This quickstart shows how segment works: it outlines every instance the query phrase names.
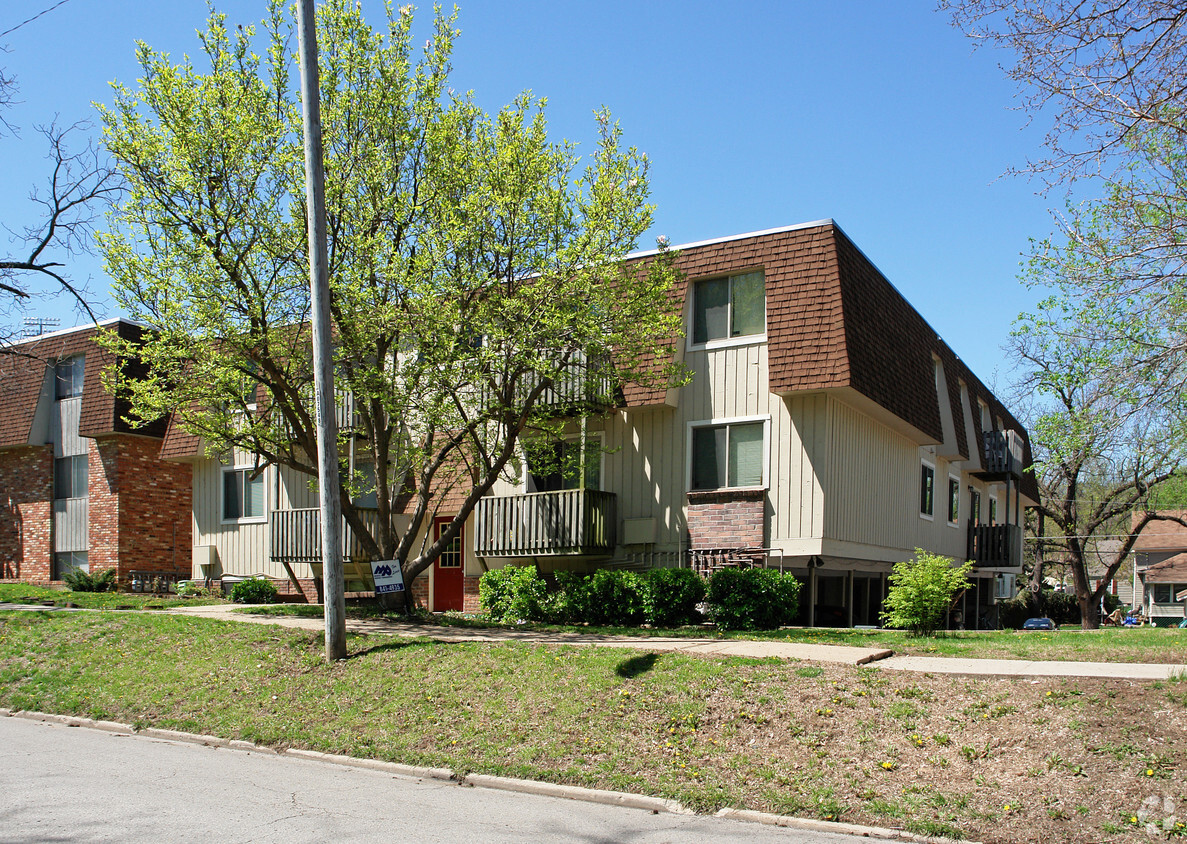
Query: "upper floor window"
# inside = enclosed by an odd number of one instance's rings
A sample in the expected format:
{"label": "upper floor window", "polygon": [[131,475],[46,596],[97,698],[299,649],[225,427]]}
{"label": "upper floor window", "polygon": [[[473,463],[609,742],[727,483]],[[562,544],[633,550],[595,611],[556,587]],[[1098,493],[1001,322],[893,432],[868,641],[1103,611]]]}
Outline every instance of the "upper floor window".
{"label": "upper floor window", "polygon": [[55,459],[54,494],[54,499],[84,498],[88,496],[88,458],[86,454],[62,457]]}
{"label": "upper floor window", "polygon": [[599,438],[591,436],[586,439],[584,453],[579,439],[563,440],[559,441],[549,440],[524,441],[527,463],[527,492],[547,492],[578,489],[600,489],[603,450]]}
{"label": "upper floor window", "polygon": [[765,317],[765,285],[763,271],[755,271],[749,273],[694,282],[693,288],[692,324],[692,343],[703,344],[711,341],[763,334],[766,330]]}
{"label": "upper floor window", "polygon": [[997,511],[998,503],[996,497],[991,497],[989,500],[988,524],[992,526],[997,524],[997,519],[998,515]]}
{"label": "upper floor window", "polygon": [[975,526],[981,525],[981,493],[975,489],[970,492],[970,511],[969,516],[971,523]]}
{"label": "upper floor window", "polygon": [[266,518],[264,471],[250,468],[223,468],[223,500],[222,515],[223,521],[262,521]]}
{"label": "upper floor window", "polygon": [[959,522],[960,483],[958,478],[949,476],[948,485],[948,523],[954,525]]}
{"label": "upper floor window", "polygon": [[765,421],[746,421],[742,422],[693,427],[691,439],[691,469],[690,486],[692,490],[704,490],[739,487],[759,487],[764,485],[765,453]]}
{"label": "upper floor window", "polygon": [[931,519],[934,514],[934,502],[935,468],[930,464],[923,462],[921,466],[920,505],[920,515]]}
{"label": "upper floor window", "polygon": [[81,396],[83,389],[84,365],[84,355],[78,355],[60,360],[55,363],[56,397],[58,400]]}
{"label": "upper floor window", "polygon": [[377,488],[375,464],[369,460],[361,461],[356,461],[353,481],[357,484],[357,491],[353,498],[353,502],[356,506],[366,508],[377,508]]}

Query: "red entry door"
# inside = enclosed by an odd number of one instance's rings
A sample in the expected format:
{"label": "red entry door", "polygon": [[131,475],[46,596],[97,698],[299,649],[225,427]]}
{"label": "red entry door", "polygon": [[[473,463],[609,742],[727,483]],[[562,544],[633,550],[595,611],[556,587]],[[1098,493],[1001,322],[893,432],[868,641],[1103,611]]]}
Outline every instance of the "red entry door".
{"label": "red entry door", "polygon": [[[464,527],[433,564],[433,590],[432,611],[462,611],[464,607],[463,556]],[[452,519],[447,517],[434,520],[434,541],[438,540]]]}

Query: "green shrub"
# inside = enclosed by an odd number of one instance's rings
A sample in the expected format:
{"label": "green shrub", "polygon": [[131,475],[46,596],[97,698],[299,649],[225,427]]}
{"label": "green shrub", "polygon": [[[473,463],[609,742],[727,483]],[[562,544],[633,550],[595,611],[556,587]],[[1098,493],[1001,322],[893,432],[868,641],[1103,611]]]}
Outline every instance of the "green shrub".
{"label": "green shrub", "polygon": [[682,568],[668,569],[653,569],[642,574],[642,593],[643,615],[648,624],[663,627],[671,627],[694,622],[697,617],[696,605],[705,599],[706,587],[704,579],[692,569]]}
{"label": "green shrub", "polygon": [[790,623],[798,611],[799,583],[792,574],[781,574],[774,569],[752,568],[726,568],[718,571],[709,579],[707,593],[710,617],[721,629],[772,629]]}
{"label": "green shrub", "polygon": [[642,622],[644,616],[642,579],[637,573],[623,570],[599,569],[587,579],[587,603],[585,620],[593,624],[623,626],[636,625]]}
{"label": "green shrub", "polygon": [[80,569],[74,569],[64,573],[62,579],[70,590],[78,592],[105,592],[114,590],[116,586],[116,569],[110,568],[93,574]]}
{"label": "green shrub", "polygon": [[485,572],[479,580],[479,591],[481,603],[492,620],[499,621],[544,620],[547,594],[546,585],[532,566],[519,566],[507,565],[502,568]]}
{"label": "green shrub", "polygon": [[209,590],[197,581],[191,580],[179,580],[176,585],[176,593],[182,597],[203,597],[209,595]]}
{"label": "green shrub", "polygon": [[262,577],[251,577],[234,585],[231,594],[231,600],[236,603],[255,604],[266,604],[275,602],[277,594],[277,588],[269,579]]}
{"label": "green shrub", "polygon": [[953,568],[953,559],[917,549],[914,558],[895,564],[889,578],[890,586],[881,617],[888,626],[907,629],[916,635],[929,635],[941,625],[955,595],[969,586],[968,575],[972,568],[971,561]]}
{"label": "green shrub", "polygon": [[612,569],[601,569],[590,575],[561,571],[556,573],[557,590],[549,596],[547,613],[550,620],[559,622],[622,626],[638,625],[644,618],[644,597],[645,585],[642,578],[634,572]]}
{"label": "green shrub", "polygon": [[558,571],[555,575],[557,589],[548,596],[546,614],[550,620],[559,623],[580,623],[588,620],[593,598],[588,575],[566,571]]}

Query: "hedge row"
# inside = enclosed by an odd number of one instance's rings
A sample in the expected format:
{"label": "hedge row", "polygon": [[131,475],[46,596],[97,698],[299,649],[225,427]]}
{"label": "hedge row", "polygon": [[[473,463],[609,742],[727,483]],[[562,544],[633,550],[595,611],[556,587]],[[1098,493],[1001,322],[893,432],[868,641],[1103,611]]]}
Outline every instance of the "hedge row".
{"label": "hedge row", "polygon": [[602,568],[591,575],[557,572],[555,589],[550,590],[533,566],[509,566],[484,573],[479,585],[481,603],[489,616],[495,621],[542,621],[556,623],[586,623],[610,626],[632,626],[644,623],[659,627],[672,627],[699,621],[698,604],[707,603],[709,618],[725,629],[768,629],[790,623],[798,609],[799,582],[792,576],[765,569],[723,569],[707,581],[690,569],[655,569],[640,573]]}

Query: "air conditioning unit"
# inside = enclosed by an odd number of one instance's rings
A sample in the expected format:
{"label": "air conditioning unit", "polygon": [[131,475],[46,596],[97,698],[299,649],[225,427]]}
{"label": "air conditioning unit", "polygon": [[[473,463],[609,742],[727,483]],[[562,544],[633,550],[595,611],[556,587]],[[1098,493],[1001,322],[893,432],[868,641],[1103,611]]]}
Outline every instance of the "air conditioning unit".
{"label": "air conditioning unit", "polygon": [[994,594],[995,599],[1010,599],[1016,596],[1016,575],[1012,573],[1003,573],[996,576]]}

